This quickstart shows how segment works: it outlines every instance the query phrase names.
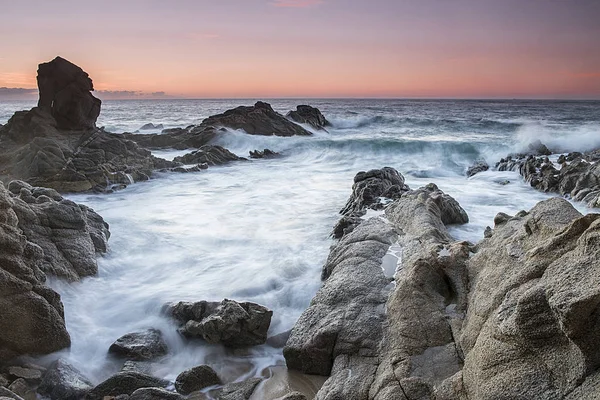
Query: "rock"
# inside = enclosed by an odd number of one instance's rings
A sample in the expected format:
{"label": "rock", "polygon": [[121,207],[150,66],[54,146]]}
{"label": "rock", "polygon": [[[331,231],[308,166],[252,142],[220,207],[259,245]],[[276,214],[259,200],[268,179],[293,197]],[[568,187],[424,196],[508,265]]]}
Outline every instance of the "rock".
{"label": "rock", "polygon": [[182,394],[189,394],[195,391],[198,391],[207,387],[221,384],[221,380],[213,369],[206,365],[201,365],[180,373],[175,380],[175,387],[177,391]]}
{"label": "rock", "polygon": [[110,191],[113,185],[122,185],[147,180],[155,169],[175,167],[179,164],[155,157],[149,152],[123,136],[109,133],[95,127],[95,122],[100,110],[100,102],[91,95],[92,84],[90,78],[78,67],[59,57],[48,63],[40,64],[38,83],[40,91],[39,106],[27,111],[16,112],[4,126],[0,127],[0,179],[4,182],[17,179],[25,181],[35,186],[49,187],[61,192]]}
{"label": "rock", "polygon": [[281,154],[268,149],[264,149],[263,151],[256,150],[252,151],[249,152],[249,157],[254,159],[271,158],[276,158],[281,156]]}
{"label": "rock", "polygon": [[272,347],[277,348],[283,348],[285,345],[291,333],[291,329],[287,331],[283,332],[270,337],[267,339],[266,344]]}
{"label": "rock", "polygon": [[6,388],[0,386],[0,400],[8,399],[17,400],[24,400],[23,398]]}
{"label": "rock", "polygon": [[167,345],[163,339],[161,331],[154,329],[147,329],[142,331],[130,333],[123,336],[116,340],[109,348],[109,353],[115,354],[126,358],[130,360],[140,361],[156,359],[167,354],[168,350]]}
{"label": "rock", "polygon": [[[469,256],[469,244],[453,241],[446,229],[445,224],[465,222],[469,218],[455,200],[431,184],[417,190],[407,189],[386,207],[385,215],[389,223],[375,217],[364,221],[333,246],[322,273],[323,285],[295,325],[284,349],[284,355],[288,368],[329,377],[317,394],[316,399],[404,399],[431,398],[436,387],[461,370],[462,360],[454,339],[459,333],[467,302],[468,278],[466,272],[466,261]],[[397,268],[392,279],[384,271],[384,258],[394,257]],[[395,185],[403,187],[403,179],[396,179]],[[402,256],[395,256],[399,248]]]}
{"label": "rock", "polygon": [[471,291],[468,301],[467,314],[462,327],[459,344],[464,355],[463,388],[468,398],[486,399],[505,398],[537,398],[544,399],[563,398],[574,391],[589,374],[600,366],[599,339],[595,332],[599,330],[600,298],[600,267],[597,262],[600,251],[597,239],[600,235],[600,214],[582,216],[565,199],[553,198],[539,203],[527,213],[520,213],[496,226],[493,236],[478,243],[478,251],[468,262]]}
{"label": "rock", "polygon": [[96,274],[98,269],[96,258],[98,253],[105,253],[107,249],[107,241],[110,235],[107,224],[102,218],[90,208],[65,199],[52,189],[33,187],[21,181],[12,181],[9,185],[12,207],[18,219],[18,226],[29,241],[40,247],[43,252],[43,256],[40,269],[46,273],[73,281]]}
{"label": "rock", "polygon": [[552,153],[540,140],[536,140],[528,145],[528,149],[530,152],[530,154],[537,155],[545,155],[543,156],[551,155]]}
{"label": "rock", "polygon": [[36,400],[37,396],[34,389],[22,378],[18,378],[9,385],[8,390],[19,396],[25,400]]}
{"label": "rock", "polygon": [[77,400],[83,398],[93,387],[92,383],[80,372],[72,365],[63,359],[59,359],[53,363],[45,374],[39,388],[37,389],[40,394],[48,396],[52,400]]}
{"label": "rock", "polygon": [[135,142],[144,148],[153,149],[162,149],[171,148],[181,150],[192,148],[199,148],[208,144],[219,135],[220,131],[211,126],[198,125],[185,128],[178,128],[163,130],[161,134],[137,134],[125,133],[121,135],[127,139]]}
{"label": "rock", "polygon": [[404,183],[404,177],[398,173],[395,169],[389,167],[385,167],[377,170],[371,170],[367,172],[362,171],[356,174],[352,190],[353,192],[346,205],[340,212],[343,216],[360,216],[365,214],[367,208],[378,210],[382,209],[392,200],[400,197],[408,188]]}
{"label": "rock", "polygon": [[244,347],[265,344],[267,337],[267,333],[272,315],[272,311],[258,304],[247,302],[238,303],[232,300],[225,299],[220,303],[210,303],[206,302],[188,303],[181,302],[169,307],[167,312],[184,325],[179,330],[185,337],[194,338],[201,338],[210,343],[220,343],[228,347]]}
{"label": "rock", "polygon": [[261,378],[251,378],[244,381],[236,383],[230,383],[226,385],[218,392],[217,397],[220,400],[249,400],[256,387],[262,380]]}
{"label": "rock", "polygon": [[148,375],[152,375],[153,369],[153,364],[147,361],[138,361],[128,360],[124,362],[120,372],[139,372]]}
{"label": "rock", "polygon": [[216,146],[206,145],[197,150],[182,156],[175,157],[174,161],[185,164],[206,164],[210,166],[221,165],[233,161],[245,160],[245,159],[237,156],[221,146]]}
{"label": "rock", "polygon": [[16,378],[22,378],[30,382],[37,382],[41,381],[42,373],[40,370],[15,366],[11,367],[10,366],[8,371],[10,375]]}
{"label": "rock", "polygon": [[148,123],[139,128],[141,130],[156,130],[161,129],[161,131],[164,127],[163,124],[158,124]]}
{"label": "rock", "polygon": [[478,173],[489,170],[489,165],[484,160],[481,160],[477,161],[467,169],[466,174],[467,177],[470,177]]}
{"label": "rock", "polygon": [[336,239],[339,239],[351,232],[363,221],[361,217],[355,216],[343,216],[336,224],[333,229],[331,236]]}
{"label": "rock", "polygon": [[0,387],[7,387],[10,383],[11,382],[9,379],[7,374],[0,374]]}
{"label": "rock", "polygon": [[169,382],[164,380],[140,373],[134,372],[119,372],[98,385],[89,392],[86,397],[87,400],[102,400],[106,396],[117,396],[123,394],[130,395],[138,389],[152,387],[164,388],[168,386]]}
{"label": "rock", "polygon": [[307,124],[318,130],[324,130],[324,128],[331,125],[329,121],[325,118],[319,109],[308,105],[298,105],[295,111],[291,111],[287,113],[286,117],[298,123]]}
{"label": "rock", "polygon": [[308,400],[306,396],[303,393],[299,392],[292,392],[282,398],[281,400]]}
{"label": "rock", "polygon": [[79,67],[61,57],[57,57],[53,60],[39,65],[37,79],[39,91],[38,107],[48,109],[56,120],[59,128],[70,130],[81,130],[95,128],[95,124],[100,112],[101,101],[93,96],[90,92],[94,90],[92,81],[87,74]]}
{"label": "rock", "polygon": [[171,392],[165,389],[151,387],[153,388],[144,388],[138,389],[132,393],[128,400],[183,400],[186,398],[177,393]]}
{"label": "rock", "polygon": [[251,135],[282,136],[295,136],[293,135],[308,136],[312,133],[292,122],[273,110],[270,104],[258,101],[254,106],[241,106],[227,111],[221,114],[211,116],[203,121],[202,125],[206,126],[223,127],[233,129],[240,129]]}
{"label": "rock", "polygon": [[45,254],[41,247],[28,240],[19,228],[20,221],[15,211],[20,207],[25,208],[19,199],[15,199],[0,182],[0,264],[0,330],[2,337],[0,344],[0,359],[7,361],[17,356],[27,354],[48,354],[70,346],[70,338],[65,326],[62,303],[58,294],[44,285],[45,275],[41,269]]}

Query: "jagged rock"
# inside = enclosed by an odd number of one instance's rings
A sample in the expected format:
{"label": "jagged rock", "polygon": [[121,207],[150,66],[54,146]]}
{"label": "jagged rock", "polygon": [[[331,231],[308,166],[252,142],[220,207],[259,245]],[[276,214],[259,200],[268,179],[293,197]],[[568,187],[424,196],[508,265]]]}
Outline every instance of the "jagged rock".
{"label": "jagged rock", "polygon": [[249,152],[249,157],[254,159],[271,158],[276,158],[281,156],[281,154],[268,149],[264,149],[263,151],[256,150],[252,151]]}
{"label": "jagged rock", "polygon": [[167,312],[184,325],[179,330],[185,337],[194,338],[201,338],[210,343],[220,343],[228,347],[243,347],[264,344],[267,338],[267,333],[272,315],[272,311],[258,304],[247,302],[238,303],[232,300],[225,299],[220,303],[203,301],[194,303],[181,302],[167,307]]}
{"label": "jagged rock", "polygon": [[37,396],[34,389],[31,385],[27,383],[25,379],[21,378],[18,378],[9,385],[8,389],[15,394],[19,396],[25,400],[37,400]]}
{"label": "jagged rock", "polygon": [[320,130],[324,130],[324,128],[331,125],[330,123],[324,116],[319,109],[308,105],[298,105],[295,111],[291,111],[285,116],[296,122],[310,125],[316,129]]}
{"label": "jagged rock", "polygon": [[261,378],[251,378],[244,381],[236,383],[230,383],[226,385],[218,392],[217,397],[220,400],[249,400],[256,387],[262,380]]}
{"label": "jagged rock", "polygon": [[56,120],[59,128],[70,130],[80,130],[94,128],[101,109],[101,101],[93,96],[90,92],[94,90],[92,81],[87,73],[74,64],[60,57],[56,57],[53,61],[39,64],[37,80],[39,91],[38,107],[48,109]]}
{"label": "jagged rock", "polygon": [[274,111],[270,104],[259,101],[253,106],[241,106],[227,111],[221,114],[211,116],[203,121],[202,125],[206,126],[223,127],[233,129],[242,129],[247,133],[252,135],[283,136],[292,136],[296,135],[307,136],[312,134],[309,131],[290,121],[280,114]]}
{"label": "jagged rock", "polygon": [[221,384],[221,380],[213,369],[206,365],[201,365],[184,371],[178,375],[175,381],[175,387],[177,391],[182,394],[189,394],[195,391],[198,391],[207,387]]}
{"label": "jagged rock", "polygon": [[0,179],[4,182],[17,179],[26,181],[34,186],[50,187],[62,192],[78,192],[92,190],[110,190],[112,185],[121,185],[147,180],[155,169],[174,167],[178,164],[157,158],[145,149],[119,135],[109,133],[94,127],[101,103],[90,94],[91,80],[80,68],[58,57],[49,63],[40,65],[38,80],[40,91],[39,106],[27,111],[16,112],[5,125],[0,128]]}
{"label": "jagged rock", "polygon": [[354,216],[343,216],[335,225],[331,234],[334,239],[339,239],[351,232],[363,221],[360,217]]}
{"label": "jagged rock", "polygon": [[186,164],[206,164],[210,166],[213,165],[221,165],[233,161],[247,160],[237,156],[221,146],[206,145],[197,150],[182,156],[175,157],[174,161]]}
{"label": "jagged rock", "polygon": [[478,161],[477,161],[467,169],[466,174],[467,177],[470,177],[478,173],[489,170],[489,166],[486,161],[480,160]]}
{"label": "jagged rock", "polygon": [[129,400],[184,400],[185,397],[177,393],[171,392],[165,389],[159,388],[143,388],[135,390],[129,398]]}
{"label": "jagged rock", "polygon": [[285,345],[291,333],[291,330],[287,330],[289,331],[282,332],[273,336],[269,337],[266,342],[266,344],[272,347],[277,348],[283,348]]}
{"label": "jagged rock", "polygon": [[52,400],[78,400],[84,397],[93,387],[92,383],[79,371],[72,365],[62,358],[53,363],[45,374],[41,383],[37,390],[40,394],[48,396]]}
{"label": "jagged rock", "polygon": [[140,361],[128,360],[124,362],[120,372],[138,372],[149,375],[152,375],[153,369],[153,363],[146,361]]}
{"label": "jagged rock", "polygon": [[155,130],[161,129],[162,131],[163,127],[163,124],[158,124],[148,123],[139,128],[141,130],[152,130],[157,129]]}
{"label": "jagged rock", "polygon": [[530,153],[530,154],[537,155],[542,155],[547,156],[552,154],[552,153],[540,140],[536,140],[528,145],[528,149]]}
{"label": "jagged rock", "polygon": [[131,140],[143,147],[150,149],[160,149],[171,148],[181,150],[192,148],[199,148],[209,143],[216,138],[220,131],[211,126],[206,126],[200,125],[198,126],[192,126],[185,128],[176,128],[163,130],[161,134],[136,134],[126,133],[122,134],[124,138]]}
{"label": "jagged rock", "polygon": [[[436,387],[460,370],[462,361],[455,345],[454,335],[458,335],[466,306],[468,285],[465,263],[469,255],[468,243],[454,243],[444,224],[465,222],[469,218],[455,200],[431,184],[418,190],[407,190],[398,198],[389,204],[385,211],[388,223],[376,217],[367,220],[343,237],[332,249],[322,272],[323,285],[294,327],[284,351],[288,368],[329,377],[315,399],[343,398],[349,400],[376,399],[405,399],[430,398]],[[402,249],[401,257],[394,256],[397,266],[393,280],[384,273],[383,262],[393,247]],[[403,178],[396,185],[403,185]]]}
{"label": "jagged rock", "polygon": [[3,387],[0,386],[0,400],[6,400],[4,399],[13,400],[24,400],[23,398],[11,391],[7,388]]}
{"label": "jagged rock", "polygon": [[97,271],[96,255],[107,251],[107,241],[110,235],[107,223],[89,207],[77,204],[60,196],[56,191],[52,189],[33,187],[22,181],[12,181],[8,187],[10,192],[12,207],[18,219],[18,226],[29,241],[40,247],[43,253],[43,257],[39,267],[44,272],[59,277],[74,281],[86,276],[95,275]]}
{"label": "jagged rock", "polygon": [[0,359],[5,360],[24,354],[47,354],[70,346],[70,338],[64,323],[63,308],[59,294],[44,285],[45,276],[41,269],[44,253],[41,247],[28,240],[19,228],[19,221],[15,209],[19,199],[15,199],[0,182],[0,263],[0,331],[2,335],[0,342]]}
{"label": "jagged rock", "polygon": [[123,394],[130,395],[138,389],[152,387],[164,388],[168,386],[169,382],[164,380],[140,373],[134,372],[119,372],[98,385],[89,392],[86,397],[87,400],[102,400],[106,396],[117,396]]}
{"label": "jagged rock", "polygon": [[360,216],[365,214],[367,207],[375,210],[382,209],[392,200],[401,196],[408,188],[404,183],[404,177],[398,173],[395,169],[388,167],[383,168],[366,172],[362,171],[356,174],[352,190],[353,192],[346,205],[340,212],[343,216]]}
{"label": "jagged rock", "polygon": [[147,329],[142,331],[130,333],[123,336],[116,340],[110,347],[109,352],[126,358],[130,360],[139,361],[150,360],[158,358],[168,353],[168,348],[162,336],[162,331],[155,329]]}
{"label": "jagged rock", "polygon": [[600,339],[596,333],[599,329],[600,301],[600,268],[597,262],[600,252],[597,239],[600,235],[600,214],[582,216],[566,200],[554,198],[539,203],[527,213],[519,213],[495,228],[493,236],[479,243],[477,253],[468,262],[471,289],[466,316],[460,337],[460,346],[464,355],[463,388],[468,397],[477,399],[518,398],[558,399],[566,396],[578,387],[586,376],[600,366]]}

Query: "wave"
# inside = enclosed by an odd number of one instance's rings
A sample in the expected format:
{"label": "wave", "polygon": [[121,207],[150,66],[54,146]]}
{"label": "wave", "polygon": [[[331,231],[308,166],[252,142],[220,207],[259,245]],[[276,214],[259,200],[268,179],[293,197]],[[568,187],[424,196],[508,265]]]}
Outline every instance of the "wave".
{"label": "wave", "polygon": [[514,152],[522,152],[526,150],[528,145],[534,141],[539,140],[549,148],[554,153],[564,153],[576,151],[582,152],[595,149],[600,148],[600,124],[587,124],[579,125],[553,124],[529,123],[518,129],[516,136],[516,144],[514,148]]}

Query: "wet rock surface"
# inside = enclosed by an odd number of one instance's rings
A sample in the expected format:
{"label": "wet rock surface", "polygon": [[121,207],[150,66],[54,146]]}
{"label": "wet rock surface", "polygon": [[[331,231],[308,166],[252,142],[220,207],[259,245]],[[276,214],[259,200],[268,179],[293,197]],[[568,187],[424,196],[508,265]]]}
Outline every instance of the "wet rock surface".
{"label": "wet rock surface", "polygon": [[241,382],[233,383],[226,384],[223,388],[218,391],[217,396],[218,400],[249,400],[255,390],[257,385],[261,383],[262,379],[260,378],[251,378]]}
{"label": "wet rock surface", "polygon": [[245,161],[245,158],[239,157],[221,146],[207,145],[201,147],[197,150],[182,156],[175,157],[174,161],[184,164],[205,164],[209,166],[222,165],[234,161]]}
{"label": "wet rock surface", "polygon": [[324,130],[326,127],[332,125],[325,117],[318,108],[313,107],[309,105],[298,105],[296,110],[288,112],[285,116],[298,123],[307,124],[318,130]]}
{"label": "wet rock surface", "polygon": [[250,151],[249,153],[249,157],[253,159],[274,158],[280,157],[282,155],[269,149],[265,149],[262,151],[258,150]]}
{"label": "wet rock surface", "polygon": [[189,394],[195,391],[198,391],[207,387],[221,384],[221,380],[213,369],[206,365],[201,365],[180,373],[175,380],[175,387],[177,391],[182,394]]}
{"label": "wet rock surface", "polygon": [[489,166],[486,161],[481,160],[477,161],[467,169],[466,174],[467,177],[470,177],[475,175],[475,174],[489,170]]}
{"label": "wet rock surface", "polygon": [[165,389],[159,388],[141,388],[133,392],[131,396],[129,396],[129,400],[184,400],[185,397],[177,393],[172,392]]}
{"label": "wet rock surface", "polygon": [[210,343],[220,343],[228,347],[244,347],[264,344],[267,339],[267,332],[271,321],[272,311],[263,306],[245,301],[240,303],[226,299],[219,303],[202,301],[193,303],[181,302],[167,306],[166,312],[182,324],[178,331],[187,338],[201,338]]}
{"label": "wet rock surface", "polygon": [[152,360],[163,356],[168,353],[168,348],[162,336],[162,332],[156,329],[146,329],[146,330],[130,333],[123,336],[116,340],[109,348],[109,352],[118,356],[124,357],[130,360],[139,361]]}
{"label": "wet rock surface", "polygon": [[84,397],[93,387],[92,383],[79,371],[72,365],[63,359],[59,359],[52,364],[46,372],[40,385],[37,391],[41,394],[47,396],[52,400],[78,400]]}
{"label": "wet rock surface", "polygon": [[168,381],[137,372],[121,372],[112,376],[92,389],[85,397],[88,400],[103,400],[105,396],[116,396],[124,394],[130,395],[138,389],[151,387],[164,388],[170,385]]}

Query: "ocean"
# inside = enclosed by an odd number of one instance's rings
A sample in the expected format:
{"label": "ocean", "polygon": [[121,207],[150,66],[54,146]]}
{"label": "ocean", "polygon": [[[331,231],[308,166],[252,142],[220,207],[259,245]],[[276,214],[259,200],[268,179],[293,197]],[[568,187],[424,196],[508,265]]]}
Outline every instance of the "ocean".
{"label": "ocean", "polygon": [[[230,130],[215,142],[242,157],[251,150],[268,148],[284,155],[280,158],[237,162],[196,173],[157,173],[151,181],[133,184],[113,194],[76,194],[67,197],[96,209],[111,226],[110,252],[99,260],[99,275],[71,284],[52,279],[49,284],[61,294],[73,347],[63,353],[97,383],[118,370],[119,365],[107,357],[108,346],[121,335],[146,327],[160,328],[165,334],[172,354],[154,372],[171,380],[184,369],[207,362],[220,374],[235,379],[261,375],[267,366],[285,365],[281,350],[265,345],[241,352],[202,343],[181,340],[173,323],[161,315],[161,307],[168,302],[187,300],[221,300],[225,298],[261,303],[274,311],[270,334],[277,334],[289,330],[319,288],[321,268],[329,252],[331,231],[350,193],[356,172],[389,166],[401,172],[412,189],[432,182],[459,201],[470,217],[470,223],[449,229],[455,239],[477,242],[498,212],[514,214],[552,196],[532,189],[514,172],[486,171],[467,179],[465,169],[476,160],[485,159],[491,166],[502,157],[525,148],[532,141],[538,139],[556,152],[580,151],[600,147],[600,102],[588,101],[378,100],[268,100],[276,111],[285,113],[301,103],[318,107],[333,124],[326,132],[315,132],[312,137],[273,137],[253,136]],[[134,132],[147,123],[162,124],[164,128],[181,127],[200,123],[203,119],[239,105],[252,105],[255,100],[131,100],[104,102],[98,124],[113,132]],[[5,123],[16,110],[32,108],[33,102],[0,102],[0,123]],[[187,151],[154,151],[157,156],[171,159]],[[581,204],[574,204],[582,212],[590,212]]]}

